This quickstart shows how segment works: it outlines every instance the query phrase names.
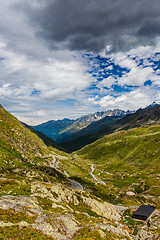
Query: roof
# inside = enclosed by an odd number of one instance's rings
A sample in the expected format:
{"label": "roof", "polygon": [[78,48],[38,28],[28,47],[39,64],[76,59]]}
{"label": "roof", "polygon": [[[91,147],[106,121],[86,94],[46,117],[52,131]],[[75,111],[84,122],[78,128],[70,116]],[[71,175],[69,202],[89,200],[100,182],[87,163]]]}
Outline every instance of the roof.
{"label": "roof", "polygon": [[134,217],[135,215],[138,216],[136,215],[148,218],[151,214],[155,211],[156,207],[148,205],[142,205],[133,213]]}

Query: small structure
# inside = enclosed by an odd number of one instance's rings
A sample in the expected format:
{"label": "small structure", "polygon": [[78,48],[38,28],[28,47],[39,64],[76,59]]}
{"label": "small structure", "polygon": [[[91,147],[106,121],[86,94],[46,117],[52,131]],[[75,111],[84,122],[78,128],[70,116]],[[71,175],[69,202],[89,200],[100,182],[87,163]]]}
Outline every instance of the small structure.
{"label": "small structure", "polygon": [[145,221],[149,219],[155,210],[156,208],[155,206],[145,205],[141,205],[133,214],[132,218]]}

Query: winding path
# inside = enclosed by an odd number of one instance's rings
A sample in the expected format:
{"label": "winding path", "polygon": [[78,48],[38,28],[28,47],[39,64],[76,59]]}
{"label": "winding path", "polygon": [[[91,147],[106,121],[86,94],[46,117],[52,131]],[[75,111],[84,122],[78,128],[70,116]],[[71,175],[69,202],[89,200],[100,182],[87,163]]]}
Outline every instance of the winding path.
{"label": "winding path", "polygon": [[[67,172],[63,171],[63,172],[67,178],[67,180],[71,182],[73,187],[76,189],[78,189],[83,190],[83,186],[79,183],[78,182],[71,179],[69,179],[69,174]],[[49,156],[53,158],[52,162],[50,162],[50,167],[53,168],[55,167],[56,158],[53,154],[49,154]]]}
{"label": "winding path", "polygon": [[83,190],[83,186],[79,183],[75,181],[68,178],[66,179],[69,180],[72,184],[72,186],[76,189],[78,189]]}
{"label": "winding path", "polygon": [[106,185],[106,183],[102,181],[101,181],[95,177],[95,175],[93,173],[95,169],[94,165],[92,163],[91,167],[91,171],[90,174],[94,180],[95,180],[100,183],[104,185]]}
{"label": "winding path", "polygon": [[79,183],[78,182],[71,179],[69,179],[69,174],[67,172],[63,171],[63,172],[67,178],[67,180],[69,180],[72,184],[72,186],[76,189],[78,189],[83,190],[83,186]]}
{"label": "winding path", "polygon": [[50,155],[53,159],[52,163],[51,161],[50,163],[50,167],[53,168],[55,167],[56,158],[55,157],[53,154],[49,154],[49,157]]}

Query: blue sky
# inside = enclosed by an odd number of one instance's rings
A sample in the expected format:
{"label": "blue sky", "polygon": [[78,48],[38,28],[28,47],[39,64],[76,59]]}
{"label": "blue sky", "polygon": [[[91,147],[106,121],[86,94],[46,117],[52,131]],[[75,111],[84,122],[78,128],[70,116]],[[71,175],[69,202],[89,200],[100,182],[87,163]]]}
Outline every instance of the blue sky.
{"label": "blue sky", "polygon": [[0,103],[21,120],[29,124],[34,125],[52,119],[62,119],[66,117],[74,119],[88,113],[118,108],[126,110],[135,110],[139,108],[143,108],[155,101],[160,101],[160,15],[159,11],[160,4],[158,0],[153,0],[151,5],[150,0],[135,0],[134,4],[129,0],[115,0],[114,3],[108,0],[102,0],[98,2],[94,0],[83,1],[85,0],[79,0],[77,4],[72,0],[67,0],[68,4],[63,0],[31,0],[27,1],[21,0],[9,0],[1,4],[0,17]]}

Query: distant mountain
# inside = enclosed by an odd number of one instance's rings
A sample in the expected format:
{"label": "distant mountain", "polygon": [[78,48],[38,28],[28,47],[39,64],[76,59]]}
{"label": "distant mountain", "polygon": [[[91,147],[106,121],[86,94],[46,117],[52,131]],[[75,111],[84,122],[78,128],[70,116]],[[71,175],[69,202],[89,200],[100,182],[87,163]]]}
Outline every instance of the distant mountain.
{"label": "distant mountain", "polygon": [[152,108],[160,104],[160,101],[154,101],[153,103],[146,107],[147,108]]}
{"label": "distant mountain", "polygon": [[[118,109],[113,109],[115,110],[110,110],[106,111],[98,112],[91,114],[85,115],[75,120],[68,119],[66,118],[62,120],[56,120],[58,121],[51,120],[45,123],[36,126],[32,126],[34,129],[42,132],[46,135],[59,143],[60,143],[67,140],[72,139],[81,135],[85,133],[89,130],[90,131],[87,127],[91,124],[105,118],[106,117],[108,117],[106,125],[108,125],[109,119],[109,117],[113,117],[112,120],[114,119],[121,118],[125,115],[131,113],[130,111],[126,111]],[[84,129],[87,128],[84,132],[79,132]]]}
{"label": "distant mountain", "polygon": [[65,129],[65,132],[72,133],[80,130],[86,127],[90,124],[94,122],[98,121],[106,117],[106,116],[111,117],[121,117],[132,112],[128,111],[126,111],[118,109],[113,109],[115,110],[110,110],[106,111],[98,112],[91,114],[85,115],[75,120],[73,124],[67,129]]}
{"label": "distant mountain", "polygon": [[[97,131],[96,132],[96,127],[94,132],[87,132],[83,135],[79,136],[75,139],[64,142],[61,145],[66,151],[71,152],[79,149],[85,146],[86,145],[91,143],[102,137],[107,134],[113,133],[114,131],[125,130],[138,127],[144,127],[149,125],[160,124],[160,105],[156,105],[156,106],[138,110],[134,113],[129,114],[125,116],[117,121],[113,121],[113,123],[107,125],[101,128]],[[99,121],[95,124],[99,125]]]}
{"label": "distant mountain", "polygon": [[111,110],[98,112],[91,114],[85,115],[79,118],[74,122],[76,122],[81,124],[84,123],[84,124],[94,122],[100,120],[105,117],[108,116],[123,116],[129,113],[129,111],[126,112],[126,111],[118,109],[113,109],[115,110]]}
{"label": "distant mountain", "polygon": [[32,128],[43,133],[50,138],[51,138],[56,141],[57,139],[56,135],[57,136],[58,136],[62,130],[63,130],[73,123],[76,120],[73,120],[65,118],[62,120],[51,120],[47,122],[40,124],[41,125],[32,126]]}
{"label": "distant mountain", "polygon": [[[83,139],[84,139],[83,136],[87,134],[92,134],[104,128],[105,127],[109,126],[113,124],[118,120],[122,118],[124,115],[120,116],[107,116],[97,121],[95,121],[91,123],[86,127],[81,129],[78,131],[68,134],[64,133],[59,135],[59,139],[61,137],[66,141],[60,142],[61,146],[65,145],[66,142],[76,139],[82,136]],[[85,141],[85,140],[82,141],[86,142]]]}
{"label": "distant mountain", "polygon": [[49,148],[50,146],[60,150],[63,151],[62,147],[61,147],[52,139],[47,136],[43,133],[34,129],[28,125],[24,123],[22,123],[24,126],[28,128],[31,132],[35,133],[38,137],[42,139],[42,140],[45,144],[45,146],[46,144]]}
{"label": "distant mountain", "polygon": [[118,124],[115,124],[116,129],[128,129],[138,127],[146,126],[155,124],[159,124],[160,122],[160,105],[156,104],[155,106],[146,108],[144,109],[138,109],[135,113],[131,114],[128,115],[123,118],[116,123]]}

